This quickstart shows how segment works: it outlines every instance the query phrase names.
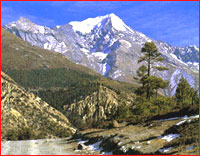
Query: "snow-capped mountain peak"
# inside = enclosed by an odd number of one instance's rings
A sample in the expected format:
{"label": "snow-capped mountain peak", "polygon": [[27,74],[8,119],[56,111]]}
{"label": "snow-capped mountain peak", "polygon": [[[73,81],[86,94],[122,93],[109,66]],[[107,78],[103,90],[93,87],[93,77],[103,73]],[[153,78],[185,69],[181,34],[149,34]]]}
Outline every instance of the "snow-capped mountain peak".
{"label": "snow-capped mountain peak", "polygon": [[86,34],[91,32],[95,27],[100,27],[108,20],[110,20],[111,23],[113,28],[119,31],[127,31],[125,30],[133,31],[127,26],[126,26],[124,22],[117,16],[113,13],[103,16],[99,16],[95,18],[89,18],[85,20],[81,21],[73,21],[68,24],[72,25],[74,31],[77,31],[83,33],[81,34]]}
{"label": "snow-capped mountain peak", "polygon": [[17,22],[20,23],[32,23],[29,19],[22,16],[21,16]]}
{"label": "snow-capped mountain peak", "polygon": [[8,26],[13,27],[24,27],[22,26],[27,25],[31,23],[32,25],[32,22],[28,19],[24,17],[20,17],[17,21],[12,22],[8,24]]}
{"label": "snow-capped mountain peak", "polygon": [[119,31],[124,31],[128,30],[132,31],[131,28],[128,27],[122,20],[123,19],[121,19],[113,13],[112,13],[108,15],[110,17],[113,28],[114,28]]}
{"label": "snow-capped mountain peak", "polygon": [[44,34],[45,32],[45,26],[41,26],[34,23],[28,19],[24,17],[20,17],[19,20],[16,21],[8,24],[7,26],[11,28],[15,28],[25,31],[29,31],[35,33],[39,33]]}
{"label": "snow-capped mountain peak", "polygon": [[34,25],[36,25],[36,24],[32,22],[32,21],[24,17],[20,17],[18,20],[8,24],[9,25],[13,27],[16,27],[17,26],[22,28],[26,26],[31,25],[28,27],[30,27]]}

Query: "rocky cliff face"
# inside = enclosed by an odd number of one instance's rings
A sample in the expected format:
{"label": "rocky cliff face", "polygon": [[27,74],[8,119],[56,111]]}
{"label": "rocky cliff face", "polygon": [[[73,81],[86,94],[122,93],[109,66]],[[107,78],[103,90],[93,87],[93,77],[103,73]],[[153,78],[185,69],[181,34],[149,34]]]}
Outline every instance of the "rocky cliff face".
{"label": "rocky cliff face", "polygon": [[[172,76],[176,73],[177,69],[186,74],[181,74],[176,80],[174,85],[169,88],[170,89],[164,92],[169,95],[173,95],[173,87],[177,88],[177,83],[182,75],[190,82],[198,82],[199,62],[199,49],[197,46],[177,47],[172,46],[164,42],[157,41],[150,38],[139,32],[132,29],[125,24],[120,18],[113,14],[110,14],[105,16],[101,16],[94,18],[90,18],[80,22],[76,21],[71,22],[68,24],[51,29],[47,27],[37,25],[26,19],[21,18],[17,21],[4,26],[6,29],[32,44],[43,48],[62,53],[73,62],[83,65],[95,70],[102,75],[116,80],[134,83],[133,76],[136,76],[136,71],[140,65],[137,62],[138,58],[142,55],[140,51],[145,42],[154,41],[165,60],[163,63],[159,64],[170,68],[170,71],[160,72],[154,71],[154,74],[159,76],[167,80],[172,81]],[[199,83],[191,84],[193,86]]]}
{"label": "rocky cliff face", "polygon": [[99,90],[88,96],[84,99],[80,101],[73,103],[69,105],[65,105],[64,108],[66,110],[68,118],[69,118],[72,123],[76,126],[80,128],[85,128],[85,126],[90,127],[97,125],[102,121],[104,121],[108,119],[112,119],[117,113],[119,108],[122,104],[129,106],[131,105],[133,100],[133,96],[129,95],[129,98],[123,99],[124,101],[125,99],[124,104],[121,100],[120,95],[108,88],[103,86],[100,86]]}
{"label": "rocky cliff face", "polygon": [[[32,93],[28,92],[24,89],[18,86],[12,79],[2,72],[1,73],[1,138],[5,139],[9,138],[9,135],[13,135],[19,131],[26,128],[31,129],[34,133],[43,135],[45,137],[49,137],[54,136],[58,137],[62,134],[66,136],[75,133],[76,129],[72,128],[70,123],[68,119],[61,113],[50,106]],[[39,137],[41,136],[36,136]]]}

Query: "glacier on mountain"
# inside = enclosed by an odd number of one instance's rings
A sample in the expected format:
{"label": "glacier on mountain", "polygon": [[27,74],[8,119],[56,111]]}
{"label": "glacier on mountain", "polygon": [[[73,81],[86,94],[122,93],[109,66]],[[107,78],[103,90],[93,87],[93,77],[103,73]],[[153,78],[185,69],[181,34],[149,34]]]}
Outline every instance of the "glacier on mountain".
{"label": "glacier on mountain", "polygon": [[92,53],[92,55],[102,61],[106,58],[108,54],[107,53],[99,52],[96,52]]}

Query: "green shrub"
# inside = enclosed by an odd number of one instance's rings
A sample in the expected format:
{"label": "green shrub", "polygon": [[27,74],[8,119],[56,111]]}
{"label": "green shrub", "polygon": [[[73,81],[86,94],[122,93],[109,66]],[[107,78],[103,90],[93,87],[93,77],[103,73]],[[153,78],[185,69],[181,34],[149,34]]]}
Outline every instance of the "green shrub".
{"label": "green shrub", "polygon": [[21,128],[23,129],[14,130],[12,129],[7,131],[5,135],[5,139],[8,140],[25,140],[34,139],[38,138],[38,137],[34,131],[30,128]]}
{"label": "green shrub", "polygon": [[18,132],[15,130],[8,130],[5,134],[4,138],[7,140],[18,140]]}
{"label": "green shrub", "polygon": [[132,112],[130,107],[129,106],[121,105],[118,107],[117,116],[119,118],[127,118],[131,116],[132,116]]}
{"label": "green shrub", "polygon": [[24,128],[20,130],[19,129],[18,136],[18,140],[26,140],[35,139],[36,137],[36,135],[34,131],[30,128]]}

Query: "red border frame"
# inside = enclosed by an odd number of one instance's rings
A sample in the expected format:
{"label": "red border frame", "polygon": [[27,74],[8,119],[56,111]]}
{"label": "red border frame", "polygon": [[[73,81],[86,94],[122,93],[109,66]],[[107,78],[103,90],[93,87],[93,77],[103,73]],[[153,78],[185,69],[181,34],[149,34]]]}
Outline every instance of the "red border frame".
{"label": "red border frame", "polygon": [[[0,58],[1,56],[1,35],[0,37]],[[0,2],[0,13],[1,11],[1,0]],[[0,26],[1,24],[1,18],[0,20]],[[0,65],[1,63],[1,57],[0,59]],[[0,133],[1,131],[1,125],[0,127]],[[1,17],[1,12],[0,14],[0,19]],[[1,28],[0,30],[0,35],[1,33]],[[1,148],[0,150],[0,155],[1,153]],[[0,70],[1,72],[1,67]],[[1,89],[1,84],[0,87]],[[1,101],[0,104],[1,106]],[[0,122],[1,124],[1,119]],[[0,79],[0,81],[1,81],[1,80]],[[1,107],[0,109],[1,110]],[[1,112],[0,113],[1,115]]]}
{"label": "red border frame", "polygon": [[[161,0],[164,1],[198,1],[199,3],[199,7],[200,5],[200,0]],[[77,0],[42,0],[45,1],[79,1]],[[127,1],[160,1],[158,0],[124,0]],[[1,12],[1,2],[4,1],[21,1],[19,0],[0,0],[0,12]],[[95,0],[98,1],[124,1],[122,0]],[[43,1],[41,0],[20,0],[23,1]],[[81,1],[96,1],[94,0],[78,0]],[[1,35],[0,37],[0,50],[1,48]],[[200,11],[199,13],[199,22],[200,20]],[[0,51],[0,58],[1,56],[1,49]],[[1,57],[0,59],[0,65],[1,63]],[[0,133],[1,131],[1,125],[0,127]],[[200,132],[200,126],[199,128],[199,134]],[[0,150],[0,156],[1,154],[1,148]],[[0,26],[1,24],[1,19],[0,20]],[[48,155],[42,155],[45,156],[50,156]],[[90,155],[84,155],[87,156],[92,156]],[[145,155],[148,156],[153,156],[151,155]],[[164,156],[162,155],[156,155],[159,156]],[[0,30],[0,35],[1,33],[1,28]],[[200,94],[200,89],[199,91],[199,96]],[[199,115],[200,113],[200,108],[199,110]],[[0,17],[1,17],[1,13],[0,13]],[[199,35],[200,37],[200,33],[199,31]],[[200,42],[199,40],[199,44],[200,46]],[[200,78],[199,76],[199,80],[200,82]],[[0,88],[1,90],[1,86],[0,84]],[[199,119],[199,123],[200,125],[200,121]],[[200,141],[199,139],[199,143],[200,145]],[[62,155],[60,156],[64,156],[66,155]],[[199,60],[200,62],[200,57]],[[1,72],[1,67],[0,70]],[[200,105],[200,100],[199,103]],[[1,124],[1,119],[0,122]],[[185,155],[180,155],[183,156]],[[36,154],[35,156],[37,156]],[[95,156],[94,154],[93,156]],[[200,68],[200,65],[199,66]],[[1,107],[0,109],[1,110]],[[1,115],[1,112],[0,113]],[[200,156],[200,153],[199,154]]]}
{"label": "red border frame", "polygon": [[[94,0],[42,0],[45,1],[96,1]],[[41,0],[0,0],[1,1],[43,1]],[[162,1],[200,1],[198,0],[159,0]],[[160,1],[158,0],[123,0],[126,1]],[[124,1],[122,0],[95,0],[98,1]]]}

